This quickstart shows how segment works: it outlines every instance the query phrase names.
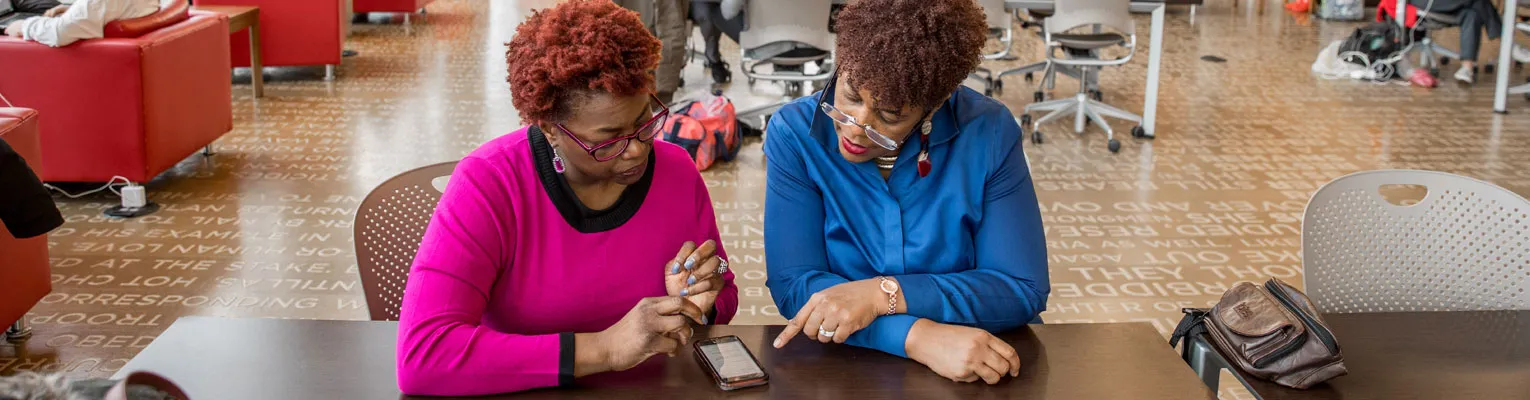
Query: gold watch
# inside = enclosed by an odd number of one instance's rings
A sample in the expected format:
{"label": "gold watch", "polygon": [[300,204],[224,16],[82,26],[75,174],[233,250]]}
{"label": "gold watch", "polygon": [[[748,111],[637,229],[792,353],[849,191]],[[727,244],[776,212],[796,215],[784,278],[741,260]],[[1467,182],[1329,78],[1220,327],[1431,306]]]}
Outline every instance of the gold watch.
{"label": "gold watch", "polygon": [[888,297],[888,307],[887,312],[883,315],[892,315],[896,313],[897,293],[900,289],[899,283],[894,279],[883,276],[884,277],[879,277],[880,283],[880,288]]}

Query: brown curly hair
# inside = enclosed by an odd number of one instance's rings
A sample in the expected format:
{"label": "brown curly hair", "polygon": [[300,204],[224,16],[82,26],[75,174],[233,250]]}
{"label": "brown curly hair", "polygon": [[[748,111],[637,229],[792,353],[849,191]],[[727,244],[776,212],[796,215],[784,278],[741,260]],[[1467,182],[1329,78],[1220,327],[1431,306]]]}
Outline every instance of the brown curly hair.
{"label": "brown curly hair", "polygon": [[538,10],[518,26],[516,34],[508,44],[506,54],[513,105],[526,122],[562,121],[568,117],[572,107],[570,103],[593,92],[605,92],[617,96],[631,96],[651,90],[655,80],[651,72],[659,63],[661,42],[647,30],[635,12],[620,7],[609,0],[575,0],[563,2],[549,9]]}
{"label": "brown curly hair", "polygon": [[[899,108],[911,105],[929,109],[952,93],[979,64],[982,48],[987,38],[987,23],[982,8],[973,0],[858,0],[851,2],[839,12],[835,26],[838,33],[836,55],[841,73],[848,73],[849,84],[852,88],[869,90],[879,104]],[[867,73],[855,73],[864,69]]]}

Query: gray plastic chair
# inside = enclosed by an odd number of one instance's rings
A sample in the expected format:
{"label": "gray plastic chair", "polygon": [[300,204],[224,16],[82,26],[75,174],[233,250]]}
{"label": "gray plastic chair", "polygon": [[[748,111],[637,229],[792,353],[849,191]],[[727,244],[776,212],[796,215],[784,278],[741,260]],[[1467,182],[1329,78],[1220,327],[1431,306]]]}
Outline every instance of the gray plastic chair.
{"label": "gray plastic chair", "polygon": [[[1049,121],[1057,119],[1068,113],[1074,113],[1074,132],[1083,133],[1086,117],[1107,132],[1108,147],[1113,153],[1120,150],[1120,142],[1114,138],[1113,130],[1103,117],[1109,117],[1131,121],[1137,124],[1132,130],[1133,136],[1145,136],[1145,130],[1140,126],[1142,117],[1101,102],[1099,91],[1090,91],[1091,87],[1097,86],[1097,69],[1107,66],[1120,66],[1130,61],[1136,50],[1135,22],[1130,13],[1130,2],[1118,0],[1069,0],[1056,2],[1055,14],[1044,21],[1046,36],[1048,61],[1053,64],[1080,67],[1082,80],[1077,94],[1073,98],[1061,99],[1027,105],[1022,120],[1030,120],[1029,112],[1050,111],[1031,125],[1033,143],[1043,142],[1039,126]],[[1113,59],[1098,58],[1099,50],[1118,46],[1131,50],[1127,55]],[[1093,28],[1091,33],[1076,33],[1079,28]],[[1105,28],[1116,32],[1103,32]],[[1092,92],[1096,98],[1089,98]]]}
{"label": "gray plastic chair", "polygon": [[[1013,42],[1014,34],[1011,15],[1006,11],[1004,0],[978,0],[979,4],[983,9],[989,30],[989,37],[997,39],[1001,45],[1001,49],[992,53],[983,54],[982,59],[987,60],[998,60],[1010,57],[1010,52]],[[984,94],[992,97],[996,84],[997,75],[990,69],[979,66],[974,72],[969,74],[969,78],[981,81],[984,85]]]}
{"label": "gray plastic chair", "polygon": [[[1334,180],[1316,191],[1306,210],[1302,234],[1305,290],[1322,313],[1509,310],[1530,310],[1530,222],[1530,201],[1506,189],[1472,178],[1440,172],[1407,170],[1357,172]],[[1406,206],[1393,205],[1378,192],[1383,185],[1422,185],[1428,192],[1417,204]]]}
{"label": "gray plastic chair", "polygon": [[[740,32],[741,68],[751,86],[758,80],[786,82],[787,91],[782,101],[737,112],[740,118],[771,113],[801,93],[804,81],[819,84],[832,78],[836,35],[828,30],[833,0],[750,0],[745,7],[745,29]],[[811,62],[820,62],[819,72],[812,74],[800,71],[783,71],[781,67],[799,67]],[[758,68],[765,65],[773,66],[771,73],[760,72]]]}
{"label": "gray plastic chair", "polygon": [[454,161],[427,166],[408,171],[387,180],[371,191],[358,208],[354,225],[354,240],[359,272],[371,319],[375,321],[395,321],[399,319],[400,307],[409,272],[427,227],[443,194],[447,180],[458,163]]}

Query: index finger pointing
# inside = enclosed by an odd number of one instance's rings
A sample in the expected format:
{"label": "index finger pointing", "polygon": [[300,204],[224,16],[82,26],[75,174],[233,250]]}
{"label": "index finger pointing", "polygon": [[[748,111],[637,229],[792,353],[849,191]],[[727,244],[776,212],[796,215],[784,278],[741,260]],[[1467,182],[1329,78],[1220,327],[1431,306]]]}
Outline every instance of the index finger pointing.
{"label": "index finger pointing", "polygon": [[798,312],[795,318],[789,320],[787,325],[782,332],[773,343],[774,348],[781,348],[790,340],[803,330],[803,325],[807,317],[811,315],[815,307],[818,302],[815,296],[803,307]]}

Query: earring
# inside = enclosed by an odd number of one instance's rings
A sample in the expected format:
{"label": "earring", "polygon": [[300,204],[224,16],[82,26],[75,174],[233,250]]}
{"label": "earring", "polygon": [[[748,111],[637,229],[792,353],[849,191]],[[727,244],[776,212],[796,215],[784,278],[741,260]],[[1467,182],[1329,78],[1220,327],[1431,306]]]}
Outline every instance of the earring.
{"label": "earring", "polygon": [[921,127],[920,142],[921,146],[917,164],[918,173],[921,178],[926,176],[930,173],[932,166],[929,157],[929,135],[933,129],[932,118],[924,121]]}
{"label": "earring", "polygon": [[556,173],[563,174],[565,171],[565,167],[564,162],[558,150],[555,147],[553,150],[554,156],[552,159],[552,164],[554,169]]}

